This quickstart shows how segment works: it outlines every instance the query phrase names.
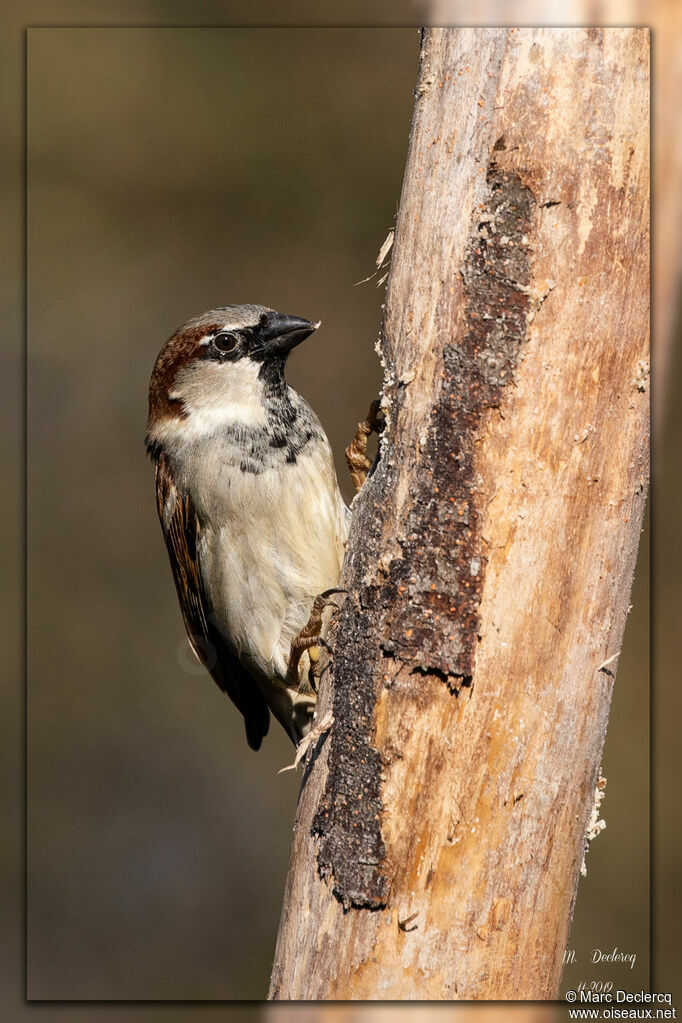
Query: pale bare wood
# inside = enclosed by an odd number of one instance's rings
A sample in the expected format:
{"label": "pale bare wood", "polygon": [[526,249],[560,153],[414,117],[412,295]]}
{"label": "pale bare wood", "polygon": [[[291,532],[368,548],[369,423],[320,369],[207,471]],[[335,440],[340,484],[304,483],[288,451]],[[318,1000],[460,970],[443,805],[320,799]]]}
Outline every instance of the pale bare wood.
{"label": "pale bare wood", "polygon": [[[654,430],[664,426],[667,403],[673,396],[675,384],[671,378],[675,340],[679,333],[680,309],[680,286],[682,282],[682,248],[679,243],[682,214],[682,118],[678,98],[682,93],[682,5],[676,0],[632,0],[626,5],[618,0],[612,3],[587,0],[567,0],[553,8],[543,0],[521,0],[504,10],[508,24],[576,25],[629,23],[650,26],[656,41],[652,54],[652,116],[655,127],[653,134],[653,192],[656,198],[652,211],[653,224],[652,257],[654,272],[652,283],[652,302],[655,314],[652,318],[652,415]],[[500,22],[500,0],[427,0],[424,17],[429,24],[494,25]],[[665,826],[671,817],[667,814],[664,820],[661,814],[661,826]]]}
{"label": "pale bare wood", "polygon": [[648,33],[638,29],[434,29],[425,33],[406,172],[396,233],[383,332],[386,423],[378,462],[357,498],[342,584],[349,592],[330,639],[336,653],[321,685],[319,715],[333,713],[334,724],[307,758],[270,992],[275,999],[535,999],[556,997],[600,761],[635,561],[648,475]]}

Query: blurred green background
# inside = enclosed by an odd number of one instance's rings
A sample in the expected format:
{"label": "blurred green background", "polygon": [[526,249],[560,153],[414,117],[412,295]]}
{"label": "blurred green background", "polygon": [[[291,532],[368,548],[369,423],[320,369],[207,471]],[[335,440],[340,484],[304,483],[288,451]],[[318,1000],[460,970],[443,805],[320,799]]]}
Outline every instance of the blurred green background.
{"label": "blurred green background", "polygon": [[[324,322],[319,333],[291,357],[289,379],[319,413],[338,458],[340,480],[350,496],[341,454],[381,380],[373,345],[379,331],[383,290],[364,282],[397,212],[417,73],[419,35],[411,29],[142,29],[29,29],[27,62],[28,436],[28,995],[38,999],[247,999],[265,996],[289,855],[298,776],[276,772],[292,760],[292,747],[276,726],[257,756],[246,747],[241,718],[189,655],[154,504],[153,470],[144,453],[147,384],[154,358],[166,337],[186,318],[220,303],[255,302]],[[582,969],[566,972],[564,986],[603,973],[583,966],[594,947],[637,953],[635,970],[613,975],[633,990],[648,984],[649,840],[648,679],[648,563],[645,537],[618,676],[603,767],[608,783],[602,810],[608,825],[588,854],[588,877],[581,882],[571,943],[582,959]]]}

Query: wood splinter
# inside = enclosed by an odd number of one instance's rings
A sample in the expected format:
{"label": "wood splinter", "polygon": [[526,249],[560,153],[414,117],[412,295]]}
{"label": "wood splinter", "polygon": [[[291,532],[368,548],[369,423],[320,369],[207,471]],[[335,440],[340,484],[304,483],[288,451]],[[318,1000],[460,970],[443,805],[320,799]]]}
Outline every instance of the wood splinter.
{"label": "wood splinter", "polygon": [[419,914],[417,911],[410,915],[410,916],[403,920],[398,920],[398,926],[400,930],[406,933],[409,933],[419,928],[415,923],[413,927],[407,926],[411,923],[417,918]]}

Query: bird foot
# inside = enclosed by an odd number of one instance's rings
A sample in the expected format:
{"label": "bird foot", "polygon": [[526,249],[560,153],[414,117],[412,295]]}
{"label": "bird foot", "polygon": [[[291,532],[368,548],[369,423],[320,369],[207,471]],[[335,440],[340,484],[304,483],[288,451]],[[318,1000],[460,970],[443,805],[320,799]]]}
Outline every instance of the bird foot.
{"label": "bird foot", "polygon": [[308,733],[302,738],[297,746],[294,762],[280,769],[278,774],[295,769],[311,747],[315,744],[320,737],[330,730],[334,722],[333,714],[329,711],[322,720],[314,724]]}
{"label": "bird foot", "polygon": [[309,683],[314,692],[318,692],[315,675],[319,664],[320,648],[330,651],[329,645],[320,633],[323,625],[323,613],[326,607],[330,606],[339,607],[335,602],[328,598],[337,593],[345,593],[345,589],[333,588],[325,591],[316,597],[307,623],[304,627],[292,641],[285,683],[289,688],[299,688],[299,664],[303,653],[307,651],[310,663],[308,678]]}
{"label": "bird foot", "polygon": [[383,430],[384,422],[380,419],[381,413],[379,400],[374,400],[371,404],[366,419],[359,423],[353,439],[345,451],[346,462],[357,494],[360,490],[371,467],[371,462],[366,453],[369,438],[373,432],[379,433]]}

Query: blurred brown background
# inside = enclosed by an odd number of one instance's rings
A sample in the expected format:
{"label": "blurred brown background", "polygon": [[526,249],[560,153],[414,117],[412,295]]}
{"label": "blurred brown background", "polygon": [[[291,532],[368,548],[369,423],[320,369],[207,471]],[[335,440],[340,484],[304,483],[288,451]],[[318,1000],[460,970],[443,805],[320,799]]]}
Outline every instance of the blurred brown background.
{"label": "blurred brown background", "polygon": [[[154,506],[152,472],[143,450],[148,375],[159,346],[180,321],[212,305],[248,300],[324,321],[320,333],[292,357],[288,379],[315,405],[338,457],[380,381],[372,346],[380,325],[382,293],[373,282],[352,286],[368,275],[398,207],[420,42],[415,29],[38,29],[29,32],[28,63],[28,988],[30,998],[260,998],[266,990],[287,864],[298,778],[275,772],[291,760],[291,745],[275,728],[258,756],[247,749],[239,716],[207,677],[196,672],[188,653]],[[607,975],[586,965],[593,947],[637,952],[636,969],[612,977],[632,989],[648,986],[648,566],[644,541],[605,752],[607,829],[593,844],[579,893],[571,944],[583,961],[564,984]]]}
{"label": "blurred brown background", "polygon": [[299,776],[276,772],[294,758],[288,738],[274,726],[259,756],[247,749],[240,716],[195,662],[187,644],[155,509],[152,467],[144,453],[147,384],[154,359],[165,338],[186,318],[216,305],[252,301],[324,322],[319,334],[291,358],[289,380],[314,403],[338,456],[380,385],[380,367],[372,347],[380,326],[382,294],[372,283],[353,285],[368,275],[397,210],[408,138],[420,38],[415,30],[253,29],[45,29],[28,32],[28,259],[29,851],[28,992],[34,998],[259,998],[266,992],[286,872]]}

